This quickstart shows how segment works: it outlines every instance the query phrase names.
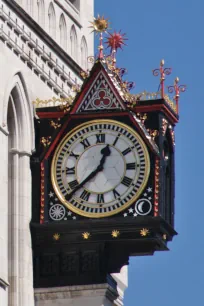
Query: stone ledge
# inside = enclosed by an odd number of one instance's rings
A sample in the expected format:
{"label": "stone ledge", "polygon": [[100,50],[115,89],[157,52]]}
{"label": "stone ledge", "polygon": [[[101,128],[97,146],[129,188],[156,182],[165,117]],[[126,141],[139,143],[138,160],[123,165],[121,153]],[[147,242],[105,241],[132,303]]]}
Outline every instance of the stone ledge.
{"label": "stone ledge", "polygon": [[9,288],[9,283],[4,280],[1,278],[0,279],[0,287],[4,289],[5,291],[8,286]]}
{"label": "stone ledge", "polygon": [[37,301],[44,300],[49,300],[68,299],[78,298],[82,297],[91,298],[102,296],[101,297],[106,296],[109,300],[114,301],[118,296],[117,290],[116,290],[106,283],[104,284],[83,285],[81,286],[71,286],[61,287],[45,288],[35,289],[34,293],[36,302]]}

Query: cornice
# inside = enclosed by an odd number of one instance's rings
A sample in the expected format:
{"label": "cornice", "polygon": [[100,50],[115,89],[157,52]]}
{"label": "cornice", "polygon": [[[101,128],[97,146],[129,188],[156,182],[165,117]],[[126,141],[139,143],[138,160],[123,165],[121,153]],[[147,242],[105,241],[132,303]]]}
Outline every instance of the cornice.
{"label": "cornice", "polygon": [[56,43],[56,41],[51,38],[38,24],[38,23],[33,20],[15,1],[11,0],[3,0],[4,3],[9,7],[14,10],[17,15],[29,26],[34,33],[38,35],[40,39],[41,39],[55,52],[57,56],[61,58],[65,64],[71,68],[78,76],[78,77],[82,79],[81,75],[80,77],[81,68],[61,47],[61,46]]}
{"label": "cornice", "polygon": [[117,290],[107,283],[103,284],[84,285],[78,286],[78,285],[62,287],[42,288],[39,289],[37,288],[34,293],[36,302],[37,301],[46,300],[69,299],[76,297],[74,296],[81,297],[86,296],[86,298],[90,297],[105,296],[111,301],[113,301],[117,299],[118,295]]}

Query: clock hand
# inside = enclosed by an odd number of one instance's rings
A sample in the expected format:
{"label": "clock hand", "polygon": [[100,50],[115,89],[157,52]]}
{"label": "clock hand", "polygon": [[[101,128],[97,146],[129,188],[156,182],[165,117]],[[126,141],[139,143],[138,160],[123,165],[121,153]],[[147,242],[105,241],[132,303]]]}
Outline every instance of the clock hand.
{"label": "clock hand", "polygon": [[90,180],[95,177],[97,173],[103,170],[103,166],[105,162],[107,156],[109,156],[111,152],[108,144],[106,147],[101,150],[101,154],[103,155],[100,161],[100,163],[94,171],[93,171],[79,184],[68,194],[67,193],[66,198],[68,201],[77,190],[78,190]]}

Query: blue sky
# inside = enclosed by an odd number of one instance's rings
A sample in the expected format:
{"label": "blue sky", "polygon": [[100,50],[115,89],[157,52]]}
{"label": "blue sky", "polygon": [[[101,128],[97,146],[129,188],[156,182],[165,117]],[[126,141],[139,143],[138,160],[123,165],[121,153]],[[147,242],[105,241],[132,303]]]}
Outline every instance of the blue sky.
{"label": "blue sky", "polygon": [[130,259],[129,272],[129,286],[125,294],[125,306],[204,306],[204,297],[203,293],[204,281],[204,203],[203,195],[204,189],[204,158],[203,153],[204,145],[203,126],[204,100],[203,96],[204,80],[204,19],[203,15],[204,9],[204,0],[173,0],[169,1],[155,0],[138,1],[134,0],[123,1],[119,0],[95,0],[95,14],[103,15],[110,20],[112,29],[126,33],[128,38],[127,45],[123,51],[119,51],[117,57],[118,66],[128,68],[127,80],[136,82],[136,86],[133,92],[150,91],[157,91],[159,79],[152,75],[152,69],[159,67],[160,59],[165,58],[166,67],[172,67],[172,74],[166,78],[166,85],[172,85],[175,77],[179,76],[181,84],[187,84],[187,91],[180,96],[180,121],[176,128],[176,205],[175,228],[179,234],[169,245],[170,251],[158,253],[150,257],[135,257]]}

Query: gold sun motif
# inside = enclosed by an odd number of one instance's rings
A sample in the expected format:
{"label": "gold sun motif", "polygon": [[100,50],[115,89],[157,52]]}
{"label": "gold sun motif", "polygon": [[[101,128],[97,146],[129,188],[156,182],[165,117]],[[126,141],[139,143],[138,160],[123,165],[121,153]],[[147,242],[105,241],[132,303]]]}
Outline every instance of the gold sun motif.
{"label": "gold sun motif", "polygon": [[108,19],[105,19],[104,16],[102,16],[98,15],[98,17],[93,19],[95,20],[89,23],[93,24],[89,27],[93,29],[93,32],[100,33],[104,32],[108,29],[109,25],[109,23]]}
{"label": "gold sun motif", "polygon": [[120,234],[121,233],[117,230],[113,230],[111,234],[113,238],[117,238]]}
{"label": "gold sun motif", "polygon": [[145,228],[144,227],[141,231],[140,229],[140,235],[144,237],[148,235],[149,234],[149,230]]}
{"label": "gold sun motif", "polygon": [[55,233],[53,236],[53,238],[56,242],[57,241],[60,239],[60,234],[59,233]]}
{"label": "gold sun motif", "polygon": [[90,233],[89,232],[86,232],[82,233],[82,235],[83,239],[87,239],[86,240],[90,238]]}
{"label": "gold sun motif", "polygon": [[166,240],[167,239],[167,235],[165,234],[163,234],[162,238],[163,236],[163,240]]}

